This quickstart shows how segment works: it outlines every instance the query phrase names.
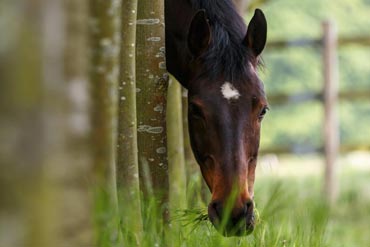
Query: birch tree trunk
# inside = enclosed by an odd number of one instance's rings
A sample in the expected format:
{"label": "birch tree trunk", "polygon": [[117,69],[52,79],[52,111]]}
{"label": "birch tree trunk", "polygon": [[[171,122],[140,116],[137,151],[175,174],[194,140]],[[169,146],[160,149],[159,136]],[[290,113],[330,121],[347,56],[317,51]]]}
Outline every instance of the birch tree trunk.
{"label": "birch tree trunk", "polygon": [[[57,233],[57,239],[53,240],[65,244],[77,244],[64,234],[68,229],[68,220],[73,218],[73,213],[67,209],[66,205],[70,203],[65,197],[69,180],[68,173],[73,174],[75,167],[75,162],[71,160],[67,148],[67,136],[66,125],[69,114],[67,109],[68,99],[66,95],[66,84],[64,83],[63,64],[63,47],[65,39],[65,32],[64,25],[65,19],[61,2],[56,0],[43,1],[41,6],[42,14],[42,45],[43,49],[42,64],[43,87],[46,96],[43,100],[43,105],[45,126],[44,127],[46,146],[44,151],[48,154],[45,158],[45,165],[43,169],[47,183],[43,185],[43,190],[47,192],[46,197],[53,203],[49,203],[46,215],[36,217],[38,218],[49,218],[51,213],[53,223],[50,227]],[[70,218],[65,217],[70,216]]]}
{"label": "birch tree trunk", "polygon": [[171,78],[170,81],[168,90],[167,121],[167,132],[168,138],[167,142],[168,146],[168,155],[170,190],[170,204],[172,209],[186,208],[186,173],[185,166],[184,143],[183,132],[182,111],[181,90],[181,86],[175,79]]}
{"label": "birch tree trunk", "polygon": [[[121,63],[119,87],[119,111],[117,157],[117,180],[118,200],[120,213],[122,220],[122,228],[124,232],[124,237],[125,243],[133,245],[134,244],[138,245],[142,234],[142,224],[138,165],[137,148],[137,130],[136,107],[136,75],[135,52],[136,32],[137,0],[125,0],[122,5],[121,49]],[[131,235],[133,239],[129,239]]]}
{"label": "birch tree trunk", "polygon": [[115,181],[115,167],[116,139],[114,134],[117,129],[117,86],[119,67],[119,43],[120,39],[119,24],[120,18],[119,18],[121,3],[119,0],[90,0],[90,15],[89,19],[90,29],[91,60],[90,69],[91,97],[91,124],[92,128],[91,135],[91,142],[94,172],[94,181],[97,188],[96,206],[98,235],[97,246],[109,246],[118,242],[117,238],[118,234],[117,230],[118,222],[116,222],[117,214],[116,179]]}
{"label": "birch tree trunk", "polygon": [[[50,180],[45,171],[48,167],[46,153],[55,151],[48,146],[50,138],[45,135],[45,128],[47,124],[44,118],[45,111],[44,100],[42,96],[45,91],[44,86],[46,78],[44,74],[45,68],[43,68],[46,50],[42,45],[44,39],[40,37],[45,35],[45,31],[43,27],[44,16],[49,6],[45,6],[45,2],[41,0],[35,0],[25,3],[25,8],[32,11],[22,13],[21,16],[25,15],[22,21],[26,26],[22,31],[21,37],[18,42],[23,43],[27,43],[28,47],[21,45],[21,49],[18,60],[23,61],[19,63],[21,70],[18,72],[20,76],[16,81],[20,89],[28,84],[31,85],[32,91],[17,95],[19,100],[26,96],[26,101],[18,113],[25,119],[19,121],[24,123],[18,126],[20,133],[23,137],[20,141],[24,146],[19,150],[21,165],[27,164],[26,168],[25,177],[26,184],[21,185],[22,189],[18,192],[28,195],[24,202],[25,213],[27,220],[27,238],[25,244],[33,247],[40,246],[45,247],[57,240],[56,226],[53,222],[56,218],[55,212],[51,207],[55,204],[51,203],[52,199],[53,189],[50,185]],[[34,38],[27,38],[28,34],[34,36]],[[35,140],[38,140],[38,145],[35,145]],[[38,224],[34,225],[37,220]],[[22,89],[18,92],[22,93]]]}
{"label": "birch tree trunk", "polygon": [[[167,131],[168,141],[167,139],[168,151],[169,177],[170,189],[170,211],[171,215],[175,214],[177,210],[184,209],[186,208],[186,178],[185,161],[184,148],[182,108],[181,87],[179,83],[174,78],[170,78],[168,90],[167,121]],[[174,221],[171,228],[172,232],[171,237],[177,238],[180,233],[180,228],[181,226],[179,222]]]}
{"label": "birch tree trunk", "polygon": [[168,194],[169,188],[168,175],[166,135],[166,97],[168,78],[166,71],[165,63],[164,15],[164,1],[140,0],[138,6],[137,29],[137,48],[136,52],[137,58],[136,62],[137,76],[137,104],[139,109],[137,113],[138,123],[138,153],[140,168],[140,178],[146,195],[153,191],[157,203],[164,217],[168,218]]}
{"label": "birch tree trunk", "polygon": [[46,247],[51,245],[57,241],[54,225],[55,219],[51,205],[49,184],[46,178],[45,169],[45,156],[48,152],[46,143],[44,113],[44,95],[42,67],[43,56],[42,37],[43,32],[42,27],[43,8],[44,0],[21,0],[14,4],[13,2],[1,3],[2,19],[7,24],[0,27],[0,32],[8,34],[1,36],[3,48],[0,60],[0,137],[0,234],[0,246],[17,246]]}
{"label": "birch tree trunk", "polygon": [[[70,246],[82,246],[93,245],[92,238],[93,229],[91,217],[92,215],[92,199],[90,191],[91,186],[86,178],[92,176],[92,169],[90,155],[88,148],[89,122],[88,108],[87,69],[87,36],[88,0],[64,0],[66,1],[55,0],[60,2],[59,7],[63,12],[65,21],[63,22],[65,32],[61,60],[62,72],[64,72],[64,82],[59,84],[59,92],[63,92],[62,109],[62,118],[64,123],[63,140],[63,164],[58,164],[64,168],[58,176],[62,187],[58,193],[61,203],[57,206],[60,217],[58,225],[60,225],[64,243]],[[55,15],[51,14],[50,19],[48,23],[55,19]],[[58,28],[54,28],[54,32],[60,32]]]}
{"label": "birch tree trunk", "polygon": [[[43,173],[44,161],[45,136],[43,130],[44,124],[42,106],[42,57],[41,34],[42,13],[41,9],[42,1],[20,1],[17,13],[19,17],[18,21],[20,25],[15,31],[18,36],[18,40],[13,40],[12,53],[9,54],[9,68],[13,68],[9,75],[9,81],[1,82],[2,86],[8,84],[9,88],[1,92],[1,98],[7,100],[6,105],[11,108],[1,113],[1,125],[2,146],[8,146],[7,150],[1,152],[0,173],[0,181],[2,189],[7,188],[3,191],[0,208],[0,245],[4,244],[35,247],[40,246],[45,247],[55,239],[55,233],[51,227],[51,221],[43,217],[49,213],[47,204],[40,206],[38,200],[46,199],[48,194],[42,187],[47,183]],[[18,236],[14,236],[13,231],[17,232],[17,225],[19,229]],[[33,226],[34,220],[39,218],[38,224]],[[35,145],[36,137],[39,142]],[[32,11],[22,10],[27,9]]]}

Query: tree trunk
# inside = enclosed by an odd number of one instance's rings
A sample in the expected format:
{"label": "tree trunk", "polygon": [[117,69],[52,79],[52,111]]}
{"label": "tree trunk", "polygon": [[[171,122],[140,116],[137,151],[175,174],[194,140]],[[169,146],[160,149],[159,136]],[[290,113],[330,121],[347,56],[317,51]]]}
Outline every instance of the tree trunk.
{"label": "tree trunk", "polygon": [[[137,15],[137,0],[127,0],[123,2],[122,10],[121,57],[121,63],[119,87],[119,112],[117,158],[117,180],[118,200],[121,218],[122,218],[122,228],[124,232],[125,242],[132,245],[134,244],[139,245],[140,238],[142,233],[142,224],[139,179],[139,173],[137,151],[137,130],[136,107],[136,77],[135,58],[136,26],[135,24]],[[134,238],[134,243],[129,239],[126,238],[132,235]]]}
{"label": "tree trunk", "polygon": [[[186,172],[185,167],[184,144],[182,121],[181,86],[174,78],[171,78],[169,82],[168,94],[167,117],[167,132],[168,138],[167,142],[168,148],[169,180],[170,184],[170,204],[171,214],[175,213],[177,210],[186,208]],[[172,235],[178,236],[179,232],[177,232],[180,226],[179,222],[173,222],[172,224],[174,231]]]}
{"label": "tree trunk", "polygon": [[[88,137],[89,131],[88,116],[87,62],[87,34],[88,0],[65,0],[58,5],[64,13],[65,23],[64,48],[61,56],[65,82],[59,84],[58,92],[63,92],[63,98],[60,103],[62,109],[58,112],[62,112],[59,122],[63,122],[64,126],[62,134],[64,139],[63,146],[63,160],[61,165],[63,168],[58,176],[62,186],[58,194],[62,203],[58,203],[58,210],[60,217],[58,225],[60,226],[64,244],[72,246],[80,246],[93,245],[92,238],[93,231],[91,218],[92,212],[92,199],[90,191],[90,183],[82,177],[87,177],[92,175],[92,169],[88,149]],[[54,32],[59,32],[64,28],[54,28]],[[51,14],[49,23],[56,16]]]}
{"label": "tree trunk", "polygon": [[45,166],[46,143],[43,98],[44,94],[42,68],[43,51],[42,42],[42,21],[44,0],[22,1],[4,3],[0,7],[5,14],[1,16],[7,25],[5,30],[0,30],[8,34],[2,36],[2,51],[0,55],[0,133],[0,229],[0,246],[15,246],[46,247],[52,245],[56,240],[54,225],[55,219],[50,198],[50,191],[44,170]]}
{"label": "tree trunk", "polygon": [[250,1],[251,0],[233,0],[234,4],[235,4],[236,8],[241,16],[245,16],[244,15],[246,12],[248,5]]}
{"label": "tree trunk", "polygon": [[[137,113],[138,123],[138,153],[140,168],[140,177],[145,194],[149,195],[152,190],[161,212],[166,219],[168,216],[168,194],[169,188],[168,175],[166,135],[166,96],[168,80],[168,75],[166,72],[164,50],[165,52],[164,25],[164,1],[140,0],[138,7],[137,32],[137,48],[136,52],[137,56],[136,64],[137,72],[137,104],[139,109]],[[131,56],[135,54],[127,54]]]}
{"label": "tree trunk", "polygon": [[119,67],[119,44],[120,38],[119,27],[120,1],[114,0],[90,0],[90,16],[89,20],[90,28],[91,62],[90,66],[91,100],[91,142],[94,173],[94,180],[97,191],[96,203],[98,236],[98,246],[113,245],[109,242],[117,242],[114,236],[118,236],[117,230],[118,222],[115,222],[117,211],[115,171],[115,155],[116,147],[114,134],[117,129],[117,86]]}

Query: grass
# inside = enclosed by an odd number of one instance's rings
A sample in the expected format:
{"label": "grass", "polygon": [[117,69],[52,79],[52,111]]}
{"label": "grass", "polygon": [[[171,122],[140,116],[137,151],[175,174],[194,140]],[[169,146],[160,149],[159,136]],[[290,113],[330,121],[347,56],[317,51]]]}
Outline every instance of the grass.
{"label": "grass", "polygon": [[257,200],[256,205],[260,212],[260,221],[255,230],[251,235],[241,238],[236,237],[226,238],[219,235],[207,221],[204,221],[204,211],[199,212],[190,210],[183,212],[182,220],[186,222],[183,226],[191,225],[192,229],[183,238],[182,244],[186,243],[186,246],[287,246],[325,246],[325,237],[329,213],[328,207],[318,198],[314,195],[305,195],[297,197],[298,187],[294,186],[288,186],[288,183],[278,180],[270,182],[272,178],[268,178],[270,184],[258,187],[255,194],[260,196]]}
{"label": "grass", "polygon": [[[140,242],[140,246],[202,246],[206,247],[233,246],[267,247],[274,246],[314,247],[318,246],[339,247],[366,247],[370,242],[370,236],[368,232],[370,228],[370,171],[346,171],[341,174],[341,193],[336,204],[329,208],[326,204],[321,192],[322,184],[318,176],[313,174],[305,176],[282,176],[262,175],[257,178],[255,193],[256,206],[260,215],[260,219],[253,233],[245,237],[221,237],[207,219],[206,202],[197,201],[196,205],[185,210],[178,210],[171,220],[169,227],[165,228],[165,235],[160,233],[164,226],[154,220],[156,216],[152,207],[148,206],[143,209],[144,223],[144,235]],[[194,200],[194,196],[199,200],[199,195],[193,195],[189,195],[189,202]],[[187,191],[200,191],[192,187]],[[125,246],[133,246],[129,243]]]}

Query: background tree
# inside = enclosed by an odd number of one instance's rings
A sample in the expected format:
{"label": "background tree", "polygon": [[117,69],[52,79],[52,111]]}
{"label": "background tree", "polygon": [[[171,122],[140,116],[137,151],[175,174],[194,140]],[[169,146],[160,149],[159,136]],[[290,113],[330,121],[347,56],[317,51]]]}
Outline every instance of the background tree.
{"label": "background tree", "polygon": [[[43,116],[43,76],[42,72],[43,48],[41,44],[42,38],[43,1],[39,0],[19,1],[17,5],[10,5],[4,1],[0,2],[0,7],[4,12],[1,16],[0,26],[1,32],[8,33],[11,29],[10,35],[2,35],[0,42],[0,131],[1,138],[0,147],[0,246],[17,246],[46,247],[54,241],[56,236],[51,222],[55,219],[48,209],[50,204],[46,203],[40,204],[39,202],[49,198],[50,190],[46,189],[47,182],[44,170],[46,164],[44,159],[46,143],[46,139],[44,131],[45,123]],[[18,16],[16,23],[13,16]],[[37,145],[34,140],[38,140]]]}
{"label": "background tree", "polygon": [[117,82],[119,74],[119,46],[120,36],[119,27],[121,2],[116,0],[108,0],[104,1],[96,0],[90,0],[90,15],[89,19],[90,29],[90,47],[91,45],[90,68],[91,104],[91,139],[92,157],[94,172],[94,184],[97,188],[96,209],[98,229],[98,246],[110,245],[108,241],[117,242],[117,229],[118,223],[114,220],[117,216],[116,180],[115,179],[115,160],[116,142],[115,133],[117,129]]}
{"label": "background tree", "polygon": [[[168,193],[169,189],[167,155],[166,122],[166,99],[168,76],[166,70],[165,64],[164,23],[164,1],[141,0],[138,4],[137,29],[136,69],[137,73],[137,107],[141,110],[137,112],[138,130],[138,155],[140,166],[140,177],[142,184],[142,188],[147,195],[153,192],[161,212],[166,218],[168,214]],[[135,54],[128,55],[134,56]]]}
{"label": "background tree", "polygon": [[249,0],[233,0],[234,3],[239,13],[243,16],[247,8],[248,4],[251,1]]}
{"label": "background tree", "polygon": [[245,16],[245,14],[252,13],[254,12],[254,9],[259,8],[260,8],[265,4],[271,0],[233,0],[234,3],[237,9],[241,16]]}
{"label": "background tree", "polygon": [[[179,209],[186,209],[187,204],[186,201],[186,173],[185,164],[184,145],[182,108],[181,85],[176,80],[171,77],[169,83],[167,99],[168,99],[167,112],[167,132],[168,138],[167,142],[168,146],[169,180],[170,186],[170,212],[173,216]],[[175,236],[179,234],[180,226],[177,221],[172,223],[172,224]]]}
{"label": "background tree", "polygon": [[[64,52],[69,53],[73,47],[67,44],[66,37],[73,40],[75,49],[73,56],[86,59],[86,55],[79,45],[85,46],[83,39],[86,33],[80,32],[85,21],[77,22],[70,16],[76,12],[63,12],[70,6],[59,0],[44,1],[40,0],[20,1],[14,5],[9,2],[1,3],[8,14],[1,22],[18,24],[1,26],[11,30],[6,39],[1,38],[0,45],[8,53],[7,59],[3,59],[4,50],[0,52],[1,90],[2,105],[0,126],[2,138],[12,145],[4,151],[0,144],[0,155],[4,160],[0,161],[0,187],[9,188],[8,192],[1,194],[0,204],[4,200],[11,205],[12,210],[5,214],[10,217],[0,218],[5,220],[8,227],[4,228],[0,219],[0,246],[48,246],[58,243],[65,245],[90,245],[91,233],[89,196],[86,175],[89,169],[86,148],[81,148],[86,132],[83,126],[73,124],[76,109],[71,96],[76,94],[72,85],[76,74],[81,78],[86,75],[80,59],[68,59]],[[85,1],[79,1],[73,8],[80,16],[84,16],[83,7]],[[65,69],[67,63],[75,72]],[[4,207],[0,205],[0,216]],[[78,33],[71,30],[72,25]]]}
{"label": "background tree", "polygon": [[[58,203],[58,211],[60,212],[59,223],[65,245],[76,246],[89,245],[93,244],[92,237],[93,231],[91,218],[93,202],[91,195],[91,185],[86,177],[91,177],[92,171],[91,160],[89,156],[88,143],[89,130],[88,93],[88,76],[87,72],[88,58],[88,48],[87,44],[88,26],[88,0],[67,0],[63,1],[57,0],[53,2],[60,2],[54,7],[61,12],[61,16],[64,20],[60,27],[55,27],[50,35],[57,37],[62,36],[62,49],[52,48],[60,51],[61,63],[61,73],[63,73],[63,82],[59,83],[57,92],[64,96],[58,104],[62,109],[56,112],[63,113],[58,121],[64,125],[62,134],[63,154],[64,157],[62,162],[59,166],[65,168],[60,170],[59,180],[62,185],[58,194],[62,203]],[[49,24],[56,19],[56,14],[50,13],[50,17]],[[55,34],[64,29],[62,35]],[[55,76],[51,73],[50,77]]]}
{"label": "background tree", "polygon": [[127,0],[122,3],[121,30],[121,59],[120,76],[118,92],[119,96],[119,111],[117,157],[117,163],[116,167],[118,200],[120,213],[123,222],[122,227],[125,233],[124,236],[133,236],[136,240],[130,242],[139,244],[142,231],[141,204],[140,199],[139,176],[137,138],[136,97],[136,85],[135,52],[136,32],[137,0]]}

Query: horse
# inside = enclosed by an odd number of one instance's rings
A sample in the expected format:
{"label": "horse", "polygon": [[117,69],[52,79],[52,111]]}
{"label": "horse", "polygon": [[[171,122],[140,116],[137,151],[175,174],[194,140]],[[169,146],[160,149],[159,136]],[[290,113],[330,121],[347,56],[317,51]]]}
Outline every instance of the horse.
{"label": "horse", "polygon": [[[167,70],[188,90],[188,121],[191,147],[205,181],[212,195],[212,199],[208,206],[208,217],[216,229],[224,236],[243,236],[252,232],[255,226],[254,195],[255,170],[259,146],[261,122],[268,109],[268,103],[265,95],[263,83],[258,77],[257,68],[260,63],[260,55],[265,46],[267,35],[267,24],[265,16],[260,9],[256,9],[250,22],[248,28],[230,0],[165,0],[165,25],[166,59]],[[225,213],[231,197],[229,214]]]}

